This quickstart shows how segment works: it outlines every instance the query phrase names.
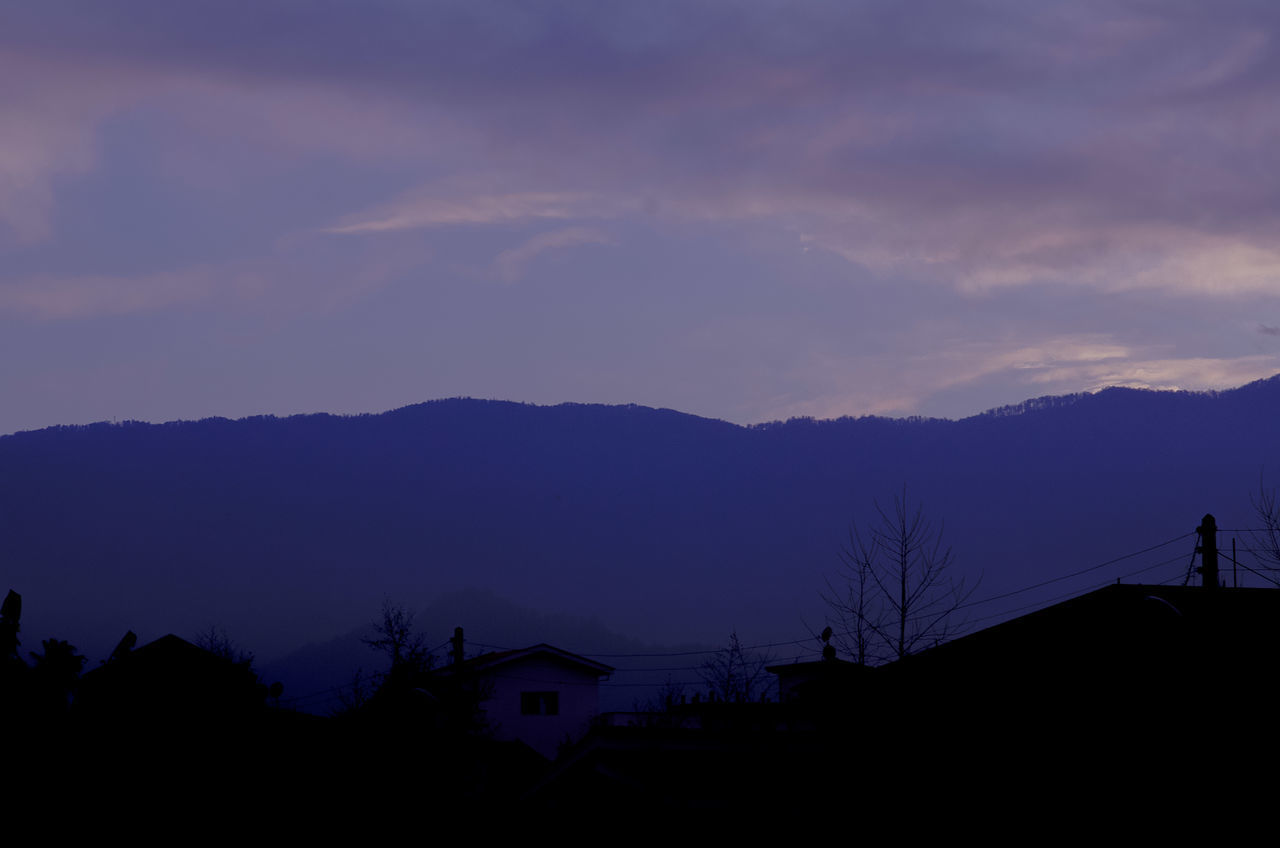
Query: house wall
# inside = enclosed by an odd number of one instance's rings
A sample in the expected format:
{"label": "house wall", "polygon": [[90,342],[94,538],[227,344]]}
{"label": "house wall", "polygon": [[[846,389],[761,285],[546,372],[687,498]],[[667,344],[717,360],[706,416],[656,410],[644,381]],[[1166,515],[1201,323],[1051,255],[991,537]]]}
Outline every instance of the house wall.
{"label": "house wall", "polygon": [[[481,705],[497,739],[505,740],[518,739],[552,760],[564,742],[575,741],[585,734],[591,720],[599,712],[598,677],[593,673],[586,673],[578,667],[559,662],[549,657],[534,656],[501,665],[485,675],[484,679],[492,694]],[[521,699],[524,692],[558,692],[559,715],[522,715]]]}

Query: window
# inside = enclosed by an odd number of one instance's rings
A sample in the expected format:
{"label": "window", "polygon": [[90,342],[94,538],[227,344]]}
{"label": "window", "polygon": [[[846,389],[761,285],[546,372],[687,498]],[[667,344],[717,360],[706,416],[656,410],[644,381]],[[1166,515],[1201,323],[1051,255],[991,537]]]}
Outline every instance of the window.
{"label": "window", "polygon": [[559,714],[558,701],[558,692],[521,692],[521,715],[544,715],[551,716]]}

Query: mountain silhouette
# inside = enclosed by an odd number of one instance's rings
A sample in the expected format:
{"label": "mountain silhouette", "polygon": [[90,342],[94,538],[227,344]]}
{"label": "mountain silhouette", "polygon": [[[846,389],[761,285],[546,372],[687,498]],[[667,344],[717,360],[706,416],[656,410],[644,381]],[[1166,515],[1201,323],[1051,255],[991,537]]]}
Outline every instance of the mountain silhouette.
{"label": "mountain silhouette", "polygon": [[[523,607],[595,618],[610,630],[650,642],[721,644],[734,629],[748,642],[799,640],[823,620],[819,591],[835,568],[851,519],[869,523],[875,507],[903,489],[944,527],[962,573],[982,577],[981,597],[1011,591],[1185,534],[1210,510],[1225,529],[1254,526],[1250,503],[1264,468],[1276,466],[1274,431],[1280,416],[1279,377],[1216,394],[1122,389],[1035,400],[965,419],[802,419],[745,427],[657,408],[568,404],[550,407],[469,399],[431,401],[377,415],[319,415],[58,427],[0,437],[0,575],[25,597],[24,646],[51,635],[72,641],[95,663],[128,628],[145,640],[170,632],[195,633],[214,622],[265,660],[369,622],[386,596],[417,609],[441,594],[469,589],[489,590]],[[972,611],[978,620],[1121,576],[1110,569]],[[424,622],[433,643],[444,641],[457,623],[485,643],[485,622]],[[1194,538],[1161,553],[1190,556]],[[1164,579],[1185,565],[1154,572]]]}

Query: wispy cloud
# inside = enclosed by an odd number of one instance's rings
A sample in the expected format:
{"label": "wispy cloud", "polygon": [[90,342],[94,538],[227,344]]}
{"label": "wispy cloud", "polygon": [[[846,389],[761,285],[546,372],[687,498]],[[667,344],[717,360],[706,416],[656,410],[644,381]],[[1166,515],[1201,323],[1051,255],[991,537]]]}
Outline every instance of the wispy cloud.
{"label": "wispy cloud", "polygon": [[539,219],[597,218],[617,214],[598,198],[582,193],[529,192],[503,195],[476,195],[468,197],[448,198],[418,195],[404,198],[368,212],[355,214],[347,222],[328,228],[326,232],[337,234],[369,234],[456,225],[480,225]]}
{"label": "wispy cloud", "polygon": [[527,240],[517,247],[504,251],[497,256],[494,263],[498,276],[505,282],[512,283],[523,277],[530,262],[545,251],[589,244],[614,244],[614,240],[606,234],[598,230],[582,227],[571,227],[539,234]]}
{"label": "wispy cloud", "polygon": [[[1020,399],[1044,395],[1098,390],[1114,386],[1168,390],[1199,390],[1235,386],[1274,375],[1280,370],[1280,355],[1159,357],[1151,350],[1120,344],[1095,336],[1065,336],[1030,345],[994,342],[970,343],[922,352],[907,362],[880,358],[821,357],[802,366],[813,393],[805,398],[778,396],[767,405],[762,419],[780,419],[796,416],[822,417],[920,414],[936,406],[936,398],[994,381],[1015,387],[1010,396]],[[851,385],[845,374],[860,373],[855,385]],[[964,414],[980,411],[969,407]]]}
{"label": "wispy cloud", "polygon": [[1280,355],[1251,355],[1231,358],[1190,357],[1178,359],[1148,359],[1103,363],[1083,363],[1068,367],[1049,368],[1035,375],[1034,381],[1041,384],[1068,384],[1081,385],[1087,390],[1094,391],[1114,386],[1168,390],[1198,390],[1237,385],[1272,376],[1280,370]]}
{"label": "wispy cloud", "polygon": [[42,320],[95,319],[196,308],[272,314],[321,313],[341,309],[423,265],[431,251],[419,245],[381,245],[359,253],[336,255],[324,251],[321,237],[304,233],[280,240],[273,249],[258,256],[139,274],[50,274],[16,275],[0,280],[0,313]]}
{"label": "wispy cloud", "polygon": [[216,289],[218,278],[210,269],[196,269],[131,276],[87,275],[55,277],[39,275],[0,285],[0,311],[47,320],[124,315],[193,304],[207,298]]}

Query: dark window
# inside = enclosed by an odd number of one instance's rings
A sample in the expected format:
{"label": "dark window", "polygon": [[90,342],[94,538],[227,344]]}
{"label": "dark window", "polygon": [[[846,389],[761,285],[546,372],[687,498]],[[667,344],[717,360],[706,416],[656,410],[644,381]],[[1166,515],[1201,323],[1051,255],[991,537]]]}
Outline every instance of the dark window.
{"label": "dark window", "polygon": [[521,692],[521,714],[526,715],[559,715],[558,700],[558,692]]}

